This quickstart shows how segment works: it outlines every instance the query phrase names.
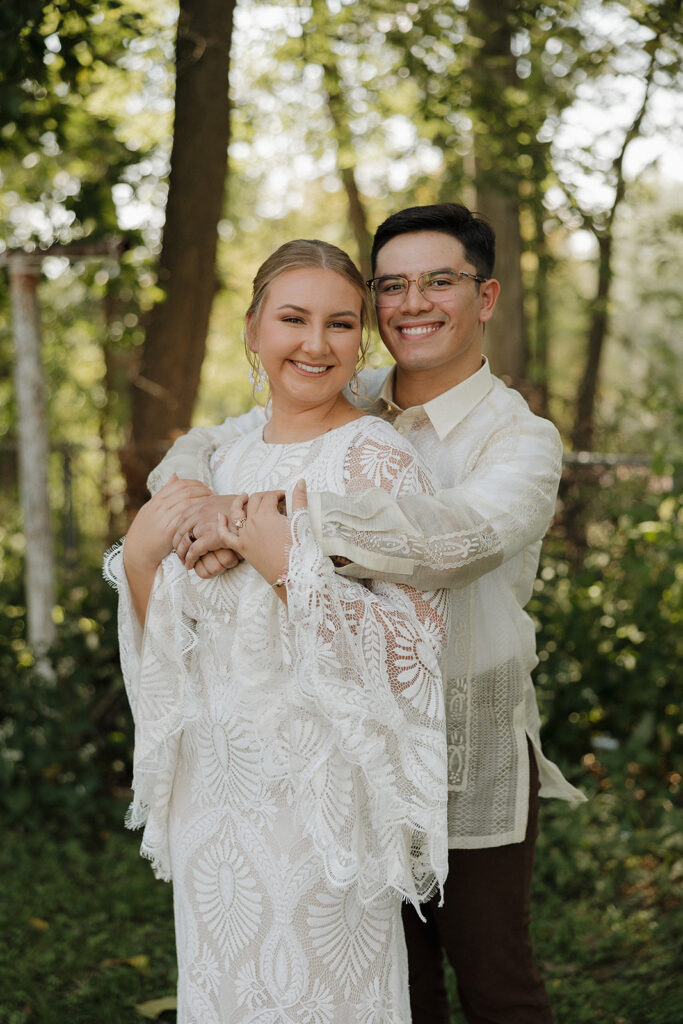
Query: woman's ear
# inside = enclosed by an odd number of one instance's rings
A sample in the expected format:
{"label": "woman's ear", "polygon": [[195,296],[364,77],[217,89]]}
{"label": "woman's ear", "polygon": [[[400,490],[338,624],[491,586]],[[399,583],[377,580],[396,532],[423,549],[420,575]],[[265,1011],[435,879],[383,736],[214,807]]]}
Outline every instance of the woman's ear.
{"label": "woman's ear", "polygon": [[256,336],[254,317],[254,313],[247,313],[245,320],[245,333],[249,350],[252,352],[257,353],[258,347]]}

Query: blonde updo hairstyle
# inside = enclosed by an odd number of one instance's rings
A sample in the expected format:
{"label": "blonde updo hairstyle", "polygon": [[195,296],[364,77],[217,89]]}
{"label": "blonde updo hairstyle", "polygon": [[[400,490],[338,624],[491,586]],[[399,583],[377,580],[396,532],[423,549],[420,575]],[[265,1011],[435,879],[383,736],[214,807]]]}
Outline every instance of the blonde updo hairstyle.
{"label": "blonde updo hairstyle", "polygon": [[259,366],[258,354],[251,350],[249,343],[257,331],[259,318],[269,285],[281,274],[287,271],[308,268],[331,270],[340,275],[355,287],[361,299],[360,321],[361,325],[361,343],[356,371],[362,368],[369,343],[368,332],[373,313],[368,293],[362,275],[347,253],[335,245],[319,240],[296,239],[285,243],[269,256],[259,268],[253,281],[251,302],[247,311],[244,338],[246,356],[255,375]]}

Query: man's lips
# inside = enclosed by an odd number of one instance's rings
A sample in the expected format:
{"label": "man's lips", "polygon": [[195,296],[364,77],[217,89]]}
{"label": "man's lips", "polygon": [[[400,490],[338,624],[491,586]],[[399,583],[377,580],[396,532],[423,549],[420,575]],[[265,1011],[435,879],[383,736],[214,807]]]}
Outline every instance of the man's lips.
{"label": "man's lips", "polygon": [[410,339],[418,339],[426,337],[438,331],[442,326],[441,322],[428,322],[430,323],[408,324],[395,325],[394,329],[398,331],[403,337]]}

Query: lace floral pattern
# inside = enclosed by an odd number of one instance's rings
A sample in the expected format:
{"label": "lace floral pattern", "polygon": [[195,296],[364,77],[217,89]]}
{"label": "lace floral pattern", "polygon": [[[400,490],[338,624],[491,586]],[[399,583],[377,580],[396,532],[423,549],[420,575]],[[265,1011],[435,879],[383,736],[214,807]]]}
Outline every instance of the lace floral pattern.
{"label": "lace floral pattern", "polygon": [[[439,664],[447,634],[450,607],[442,592],[422,593],[403,585],[363,583],[338,577],[311,534],[305,511],[294,518],[287,607],[246,563],[210,582],[186,573],[174,555],[166,559],[157,573],[143,635],[136,627],[118,551],[109,558],[109,573],[119,581],[121,654],[136,731],[133,826],[146,822],[142,848],[161,877],[173,877],[179,970],[179,1021],[185,1024],[229,1020],[256,1022],[410,1022],[407,968],[400,916],[401,897],[418,904],[442,886],[447,867],[445,718]],[[218,449],[211,462],[215,488],[226,493],[292,487],[303,475],[308,487],[352,494],[378,485],[391,494],[414,493],[431,485],[409,446],[379,419],[364,417],[312,441],[294,445],[266,445],[256,430]]]}

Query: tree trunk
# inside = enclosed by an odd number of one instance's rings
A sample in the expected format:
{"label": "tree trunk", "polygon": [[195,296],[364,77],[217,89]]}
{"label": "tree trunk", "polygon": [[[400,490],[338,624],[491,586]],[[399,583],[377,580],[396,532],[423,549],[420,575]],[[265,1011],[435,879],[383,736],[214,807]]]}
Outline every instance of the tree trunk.
{"label": "tree trunk", "polygon": [[369,280],[372,275],[370,254],[372,241],[368,227],[366,213],[356,181],[352,139],[348,126],[344,104],[343,89],[338,69],[329,53],[323,66],[328,110],[332,121],[337,145],[337,168],[346,192],[349,208],[349,219],[357,245],[361,272],[364,279]]}
{"label": "tree trunk", "polygon": [[614,222],[617,211],[625,195],[626,187],[623,165],[626,151],[631,142],[638,136],[648,106],[650,91],[657,68],[657,49],[656,40],[649,45],[650,60],[645,79],[645,87],[640,107],[625,134],[620,151],[612,163],[615,176],[614,198],[603,228],[597,228],[593,217],[584,213],[584,221],[593,231],[599,246],[598,281],[589,327],[585,367],[578,391],[572,442],[575,450],[589,450],[593,445],[595,409],[598,390],[601,359],[609,325],[609,292],[613,276],[612,259]]}
{"label": "tree trunk", "polygon": [[527,365],[527,374],[531,381],[532,394],[528,398],[533,411],[545,417],[549,417],[549,368],[550,316],[549,275],[553,260],[549,251],[544,226],[544,211],[541,194],[537,192],[531,203],[535,229],[535,252],[537,263],[534,285],[535,307],[533,352],[528,352]]}
{"label": "tree trunk", "polygon": [[517,386],[525,378],[526,356],[526,341],[521,257],[522,249],[520,226],[519,189],[515,126],[509,123],[505,95],[507,90],[518,85],[514,58],[511,52],[511,18],[516,8],[508,0],[470,0],[469,21],[472,33],[483,42],[472,61],[472,109],[484,113],[486,119],[476,127],[474,148],[476,176],[477,211],[487,217],[496,234],[497,259],[494,274],[501,284],[501,291],[494,316],[486,328],[484,347],[495,373]]}
{"label": "tree trunk", "polygon": [[121,461],[127,483],[129,508],[136,509],[146,498],[146,475],[160,457],[160,448],[189,426],[199,384],[211,308],[216,288],[215,265],[218,223],[221,215],[226,173],[230,123],[228,76],[235,0],[181,0],[176,45],[176,82],[174,128],[167,208],[158,280],[166,298],[155,306],[148,317],[139,374],[132,384],[132,443]]}
{"label": "tree trunk", "polygon": [[484,214],[496,232],[496,267],[493,274],[501,283],[501,289],[492,320],[487,324],[484,339],[484,350],[490,361],[493,372],[513,386],[519,387],[526,375],[526,340],[524,306],[524,292],[521,271],[522,244],[520,231],[519,204],[516,196],[482,183],[477,180],[477,210]]}
{"label": "tree trunk", "polygon": [[55,631],[52,615],[56,594],[54,547],[49,498],[48,476],[49,447],[44,377],[41,356],[40,315],[37,298],[37,288],[40,274],[39,265],[20,254],[14,254],[9,262],[15,353],[15,390],[17,406],[17,421],[20,489],[26,547],[25,560],[25,582],[27,609],[27,632],[29,643],[40,654],[54,641]]}
{"label": "tree trunk", "polygon": [[357,185],[354,169],[350,167],[345,167],[340,170],[349,205],[349,215],[350,221],[358,247],[360,268],[364,280],[369,280],[372,276],[371,260],[370,256],[371,248],[371,237],[367,225],[367,220],[365,210]]}
{"label": "tree trunk", "polygon": [[583,376],[579,386],[572,442],[574,450],[587,450],[592,447],[594,431],[594,417],[601,359],[609,324],[608,296],[612,278],[611,257],[613,239],[611,234],[597,237],[599,251],[598,282],[596,295],[593,301],[587,343],[586,362]]}

